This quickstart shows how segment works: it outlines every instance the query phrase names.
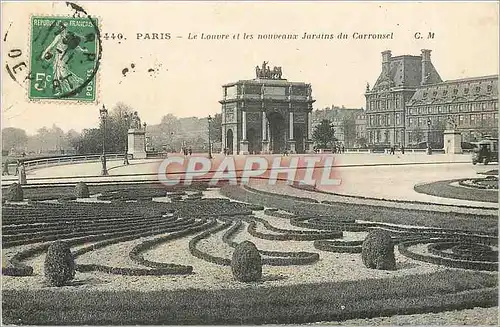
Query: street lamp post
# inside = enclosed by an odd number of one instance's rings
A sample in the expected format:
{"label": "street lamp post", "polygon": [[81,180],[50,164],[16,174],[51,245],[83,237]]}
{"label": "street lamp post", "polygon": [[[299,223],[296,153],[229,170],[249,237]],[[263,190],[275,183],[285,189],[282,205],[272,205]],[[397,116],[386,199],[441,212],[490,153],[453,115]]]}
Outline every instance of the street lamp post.
{"label": "street lamp post", "polygon": [[428,128],[427,133],[427,154],[431,155],[431,150],[430,135],[431,121],[430,116],[427,120],[427,124]]}
{"label": "street lamp post", "polygon": [[208,155],[209,159],[212,159],[211,142],[211,135],[210,137],[211,131],[211,124],[212,118],[209,114],[207,121],[208,119]]}
{"label": "street lamp post", "polygon": [[[145,140],[144,143],[144,151],[147,152],[147,146],[146,137],[143,139]],[[147,125],[145,121],[143,124],[144,132],[146,132],[146,129]]]}
{"label": "street lamp post", "polygon": [[128,130],[130,126],[130,124],[129,119],[131,118],[131,114],[127,113],[125,113],[124,116],[125,121],[126,129],[125,147],[124,160],[123,164],[125,165],[129,165],[128,154]]}
{"label": "street lamp post", "polygon": [[103,137],[102,142],[102,166],[101,175],[104,176],[108,175],[108,173],[106,165],[106,154],[105,150],[106,134],[106,120],[108,115],[108,111],[103,104],[103,106],[99,111],[102,124],[102,133]]}

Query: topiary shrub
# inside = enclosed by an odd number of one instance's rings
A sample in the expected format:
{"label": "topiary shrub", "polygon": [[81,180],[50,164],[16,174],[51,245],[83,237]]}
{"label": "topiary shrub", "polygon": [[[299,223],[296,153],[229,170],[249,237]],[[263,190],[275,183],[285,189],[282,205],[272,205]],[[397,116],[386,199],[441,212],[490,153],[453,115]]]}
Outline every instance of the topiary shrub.
{"label": "topiary shrub", "polygon": [[13,202],[23,201],[23,190],[21,185],[17,183],[14,183],[9,186],[6,199],[9,201],[15,201]]}
{"label": "topiary shrub", "polygon": [[45,278],[50,285],[55,286],[62,286],[75,277],[75,262],[69,246],[66,242],[56,241],[50,245],[47,251],[44,267]]}
{"label": "topiary shrub", "polygon": [[262,276],[262,263],[261,256],[256,246],[252,242],[248,241],[244,241],[238,245],[233,253],[231,264],[232,273],[236,280],[243,282],[252,282],[261,280]]}
{"label": "topiary shrub", "polygon": [[75,196],[78,198],[88,198],[89,196],[89,190],[87,184],[83,182],[78,182],[75,187]]}
{"label": "topiary shrub", "polygon": [[362,245],[362,260],[365,266],[372,269],[389,270],[395,270],[396,266],[394,252],[394,245],[389,232],[377,229],[369,232],[369,233]]}

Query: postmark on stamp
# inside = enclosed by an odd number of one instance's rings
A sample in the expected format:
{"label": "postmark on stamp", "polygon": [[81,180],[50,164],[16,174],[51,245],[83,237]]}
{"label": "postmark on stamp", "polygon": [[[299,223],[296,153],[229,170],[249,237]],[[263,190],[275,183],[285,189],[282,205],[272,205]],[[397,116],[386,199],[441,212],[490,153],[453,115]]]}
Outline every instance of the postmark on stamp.
{"label": "postmark on stamp", "polygon": [[92,102],[96,100],[96,74],[99,66],[100,50],[98,23],[97,18],[79,17],[33,16],[30,22],[31,26],[30,51],[31,76],[28,93],[30,100],[73,100],[87,102]]}

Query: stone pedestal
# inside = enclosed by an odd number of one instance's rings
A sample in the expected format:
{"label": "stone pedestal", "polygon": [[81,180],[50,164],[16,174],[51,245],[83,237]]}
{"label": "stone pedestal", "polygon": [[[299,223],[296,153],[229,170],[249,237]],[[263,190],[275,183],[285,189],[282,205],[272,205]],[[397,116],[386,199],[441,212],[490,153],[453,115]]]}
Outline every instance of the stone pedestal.
{"label": "stone pedestal", "polygon": [[244,140],[240,142],[240,153],[238,154],[241,154],[245,155],[249,154],[248,148],[249,142],[245,140]]}
{"label": "stone pedestal", "polygon": [[311,140],[307,140],[305,143],[306,147],[305,148],[305,152],[308,153],[314,153],[314,149],[313,144],[315,143]]}
{"label": "stone pedestal", "polygon": [[27,184],[26,173],[25,167],[23,163],[19,168],[18,175],[18,183],[21,185],[25,185]]}
{"label": "stone pedestal", "polygon": [[142,159],[146,158],[146,155],[145,146],[146,148],[145,130],[139,129],[129,129],[128,134],[128,149],[127,153],[132,156],[132,159]]}
{"label": "stone pedestal", "polygon": [[445,130],[444,133],[444,149],[446,154],[461,154],[462,152],[461,141],[461,133],[455,130]]}
{"label": "stone pedestal", "polygon": [[262,141],[262,149],[261,153],[264,154],[268,154],[270,153],[269,146],[269,141],[265,140],[266,141]]}
{"label": "stone pedestal", "polygon": [[293,154],[296,153],[296,141],[292,140],[289,140],[288,142],[289,148],[288,146],[289,150],[289,153]]}

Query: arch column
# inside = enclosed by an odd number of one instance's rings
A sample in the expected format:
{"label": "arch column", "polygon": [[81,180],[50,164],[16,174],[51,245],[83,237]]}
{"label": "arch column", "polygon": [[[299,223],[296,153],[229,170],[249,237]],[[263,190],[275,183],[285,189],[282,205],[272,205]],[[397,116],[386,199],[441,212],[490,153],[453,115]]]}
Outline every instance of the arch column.
{"label": "arch column", "polygon": [[312,135],[313,135],[312,126],[312,111],[308,111],[307,114],[307,138],[305,146],[305,149],[306,153],[314,153]]}
{"label": "arch column", "polygon": [[247,126],[246,111],[243,110],[242,113],[242,139],[240,143],[240,154],[249,154],[248,149],[247,130]]}
{"label": "arch column", "polygon": [[296,143],[294,139],[294,115],[293,111],[290,111],[289,114],[289,141],[288,139],[289,149],[290,153],[295,153],[296,151]]}
{"label": "arch column", "polygon": [[267,119],[266,112],[262,111],[261,127],[262,139],[262,148],[261,152],[264,153],[268,153],[269,151],[269,142],[268,127],[269,123]]}

